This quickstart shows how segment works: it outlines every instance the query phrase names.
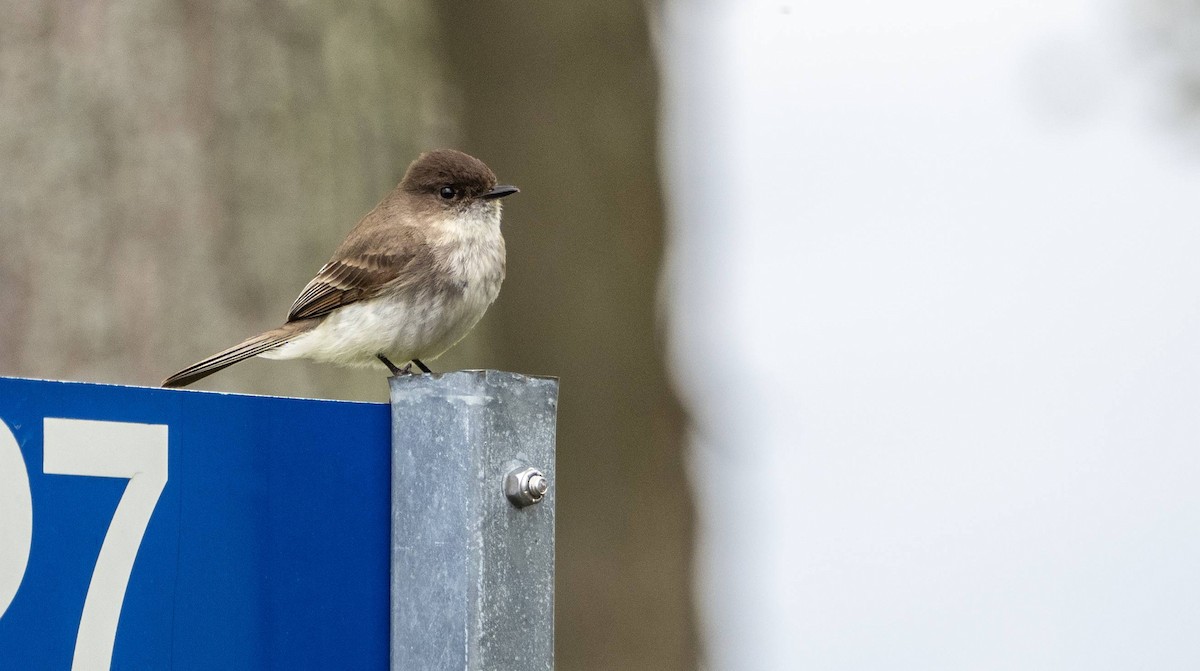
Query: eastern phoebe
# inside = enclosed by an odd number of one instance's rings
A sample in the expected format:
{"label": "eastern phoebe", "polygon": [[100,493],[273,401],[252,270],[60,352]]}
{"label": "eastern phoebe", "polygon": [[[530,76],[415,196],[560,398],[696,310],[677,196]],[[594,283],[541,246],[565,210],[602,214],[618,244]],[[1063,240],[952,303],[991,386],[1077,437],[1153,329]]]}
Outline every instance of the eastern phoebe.
{"label": "eastern phoebe", "polygon": [[505,244],[500,230],[501,198],[519,192],[515,186],[497,185],[494,173],[480,160],[459,151],[445,149],[423,153],[411,164],[398,186],[358,223],[293,304],[285,323],[177,372],[163,381],[163,387],[181,387],[254,355],[272,359],[304,358],[350,366],[384,365],[395,375],[409,373],[411,363],[400,370],[393,362],[413,362],[424,372],[431,372],[421,359],[434,359],[462,339],[477,322],[497,296],[505,274]]}

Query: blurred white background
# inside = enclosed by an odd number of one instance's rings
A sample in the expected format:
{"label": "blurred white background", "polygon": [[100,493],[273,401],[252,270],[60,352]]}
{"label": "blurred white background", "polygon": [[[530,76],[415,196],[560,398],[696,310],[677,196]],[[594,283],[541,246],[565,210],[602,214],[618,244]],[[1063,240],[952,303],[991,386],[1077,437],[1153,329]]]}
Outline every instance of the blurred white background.
{"label": "blurred white background", "polygon": [[[698,501],[697,597],[707,667],[714,669],[1200,669],[1200,263],[1200,155],[1189,140],[1186,68],[1171,59],[1181,53],[1200,67],[1200,31],[1189,3],[1062,0],[997,3],[865,0],[835,3],[669,0],[657,24],[664,81],[663,156],[671,221],[665,287],[673,374],[692,421],[691,476]],[[1161,49],[1152,45],[1155,30],[1175,36]]]}

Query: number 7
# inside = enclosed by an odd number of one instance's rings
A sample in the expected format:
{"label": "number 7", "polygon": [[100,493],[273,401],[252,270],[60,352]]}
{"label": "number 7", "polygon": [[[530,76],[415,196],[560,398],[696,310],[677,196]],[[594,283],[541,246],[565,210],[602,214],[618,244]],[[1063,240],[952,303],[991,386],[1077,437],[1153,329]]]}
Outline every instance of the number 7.
{"label": "number 7", "polygon": [[100,549],[84,603],[73,658],[72,671],[105,671],[110,668],[117,627],[129,578],[145,531],[168,477],[168,426],[54,418],[44,418],[44,470],[46,474],[128,478],[129,482],[117,506]]}

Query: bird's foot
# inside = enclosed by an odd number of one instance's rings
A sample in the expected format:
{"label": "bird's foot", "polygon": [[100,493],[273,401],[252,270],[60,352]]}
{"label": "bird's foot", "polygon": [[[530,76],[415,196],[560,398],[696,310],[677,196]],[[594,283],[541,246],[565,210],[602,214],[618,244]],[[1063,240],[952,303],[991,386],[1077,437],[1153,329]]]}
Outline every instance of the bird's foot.
{"label": "bird's foot", "polygon": [[411,370],[412,364],[410,363],[401,369],[394,365],[387,357],[381,353],[376,356],[389,370],[393,376],[410,375],[412,374]]}
{"label": "bird's foot", "polygon": [[425,374],[431,374],[432,370],[429,368],[422,362],[418,359],[413,359],[410,364],[415,363],[421,371]]}

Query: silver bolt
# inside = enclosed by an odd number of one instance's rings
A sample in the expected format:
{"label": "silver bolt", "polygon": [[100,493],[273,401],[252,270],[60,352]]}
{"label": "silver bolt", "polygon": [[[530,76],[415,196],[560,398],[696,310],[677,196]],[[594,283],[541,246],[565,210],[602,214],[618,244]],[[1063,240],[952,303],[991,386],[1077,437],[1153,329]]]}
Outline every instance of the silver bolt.
{"label": "silver bolt", "polygon": [[548,490],[549,486],[548,479],[540,473],[536,473],[530,476],[528,483],[529,490],[532,496],[539,499],[543,497]]}
{"label": "silver bolt", "polygon": [[549,480],[540,470],[530,467],[519,467],[506,474],[504,486],[505,494],[514,506],[521,508],[538,503],[544,498],[549,488]]}

